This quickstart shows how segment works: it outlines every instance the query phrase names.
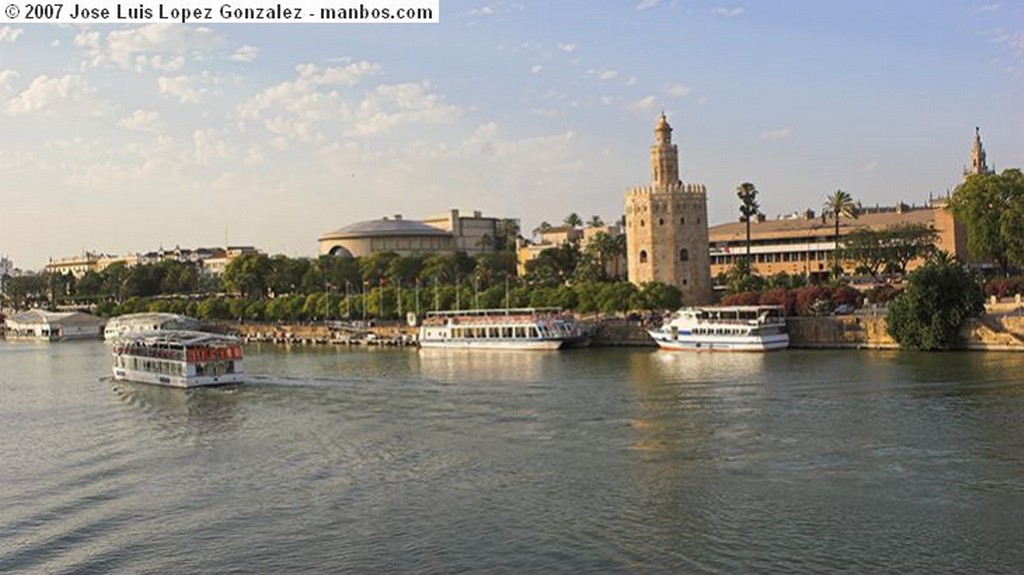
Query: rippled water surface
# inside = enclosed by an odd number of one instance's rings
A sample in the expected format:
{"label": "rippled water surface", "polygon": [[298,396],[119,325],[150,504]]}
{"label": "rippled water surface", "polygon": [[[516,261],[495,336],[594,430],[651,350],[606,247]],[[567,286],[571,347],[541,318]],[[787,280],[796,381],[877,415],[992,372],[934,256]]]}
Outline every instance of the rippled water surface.
{"label": "rippled water surface", "polygon": [[248,347],[247,385],[187,391],[109,381],[108,349],[100,341],[46,345],[0,342],[0,573],[216,572],[220,573],[371,572],[465,573],[940,572],[1018,572],[1024,557],[1024,355],[788,351],[765,355],[696,354],[597,349],[538,353]]}

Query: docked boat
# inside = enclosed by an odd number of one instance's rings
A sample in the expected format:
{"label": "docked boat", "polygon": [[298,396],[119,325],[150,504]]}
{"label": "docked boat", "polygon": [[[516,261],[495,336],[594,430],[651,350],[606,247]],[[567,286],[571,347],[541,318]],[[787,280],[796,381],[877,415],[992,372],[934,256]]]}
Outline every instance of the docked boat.
{"label": "docked boat", "polygon": [[162,330],[181,330],[198,331],[202,325],[198,319],[178,314],[157,312],[143,312],[117,316],[109,319],[104,329],[104,339],[111,341],[135,333]]}
{"label": "docked boat", "polygon": [[113,376],[115,380],[124,380],[183,388],[240,383],[245,379],[241,341],[234,337],[204,332],[177,330],[161,330],[152,332],[132,333],[113,342]]}
{"label": "docked boat", "polygon": [[789,339],[786,329],[784,308],[780,306],[724,306],[718,307],[684,308],[676,311],[659,329],[647,331],[661,348],[670,350],[719,351],[769,351],[788,347]]}
{"label": "docked boat", "polygon": [[590,344],[590,337],[573,317],[556,308],[500,308],[490,309],[428,312],[419,328],[418,341],[421,348],[462,348],[528,350],[553,350],[571,347],[583,347]]}

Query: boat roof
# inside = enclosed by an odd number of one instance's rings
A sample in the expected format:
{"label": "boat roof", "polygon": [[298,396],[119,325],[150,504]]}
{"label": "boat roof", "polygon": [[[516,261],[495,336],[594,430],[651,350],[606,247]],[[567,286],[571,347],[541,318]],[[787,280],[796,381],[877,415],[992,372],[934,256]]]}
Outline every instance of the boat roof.
{"label": "boat roof", "polygon": [[163,343],[190,346],[208,344],[230,344],[239,342],[238,338],[231,336],[206,332],[183,330],[157,330],[159,331],[138,332],[121,337],[118,341],[136,341],[151,345]]}
{"label": "boat roof", "polygon": [[689,307],[683,308],[679,311],[693,311],[716,312],[757,312],[771,310],[783,310],[785,306],[777,305],[737,305],[733,306],[715,306]]}
{"label": "boat roof", "polygon": [[538,307],[536,308],[528,307],[526,308],[499,308],[464,310],[430,311],[425,315],[429,317],[480,316],[530,315],[538,313],[561,313],[563,310],[557,307]]}

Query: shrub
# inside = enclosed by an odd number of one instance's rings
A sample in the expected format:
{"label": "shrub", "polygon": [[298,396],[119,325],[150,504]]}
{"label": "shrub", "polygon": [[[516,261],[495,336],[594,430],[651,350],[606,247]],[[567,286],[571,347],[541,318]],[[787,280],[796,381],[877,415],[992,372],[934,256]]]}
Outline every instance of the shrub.
{"label": "shrub", "polygon": [[755,291],[746,291],[734,294],[725,297],[722,301],[722,305],[728,305],[732,306],[739,305],[758,305],[760,301],[760,294]]}
{"label": "shrub", "polygon": [[939,252],[910,274],[906,290],[892,300],[888,307],[886,319],[888,332],[903,348],[930,350],[950,349],[958,346],[960,329],[968,317],[978,315],[984,311],[984,292],[977,280],[963,265],[943,252]]}

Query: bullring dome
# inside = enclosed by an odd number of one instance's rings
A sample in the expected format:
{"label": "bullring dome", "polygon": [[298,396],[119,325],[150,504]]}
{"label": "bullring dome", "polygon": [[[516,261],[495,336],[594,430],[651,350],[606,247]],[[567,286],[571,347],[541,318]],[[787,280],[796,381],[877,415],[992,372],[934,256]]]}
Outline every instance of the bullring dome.
{"label": "bullring dome", "polygon": [[405,220],[399,214],[393,217],[357,222],[323,234],[318,239],[321,254],[329,254],[353,257],[361,257],[380,252],[394,252],[404,255],[413,255],[454,251],[454,241],[451,232],[414,220]]}

